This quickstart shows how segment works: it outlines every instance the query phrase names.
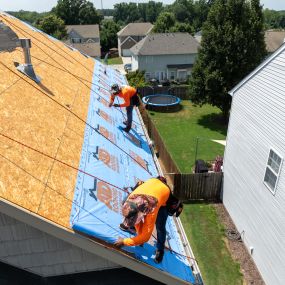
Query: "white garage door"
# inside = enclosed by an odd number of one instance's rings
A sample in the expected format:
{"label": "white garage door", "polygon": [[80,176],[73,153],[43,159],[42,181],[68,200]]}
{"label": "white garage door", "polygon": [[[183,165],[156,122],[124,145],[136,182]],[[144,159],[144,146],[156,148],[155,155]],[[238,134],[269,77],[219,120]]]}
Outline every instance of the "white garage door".
{"label": "white garage door", "polygon": [[131,57],[131,54],[130,49],[122,49],[122,56],[129,57]]}

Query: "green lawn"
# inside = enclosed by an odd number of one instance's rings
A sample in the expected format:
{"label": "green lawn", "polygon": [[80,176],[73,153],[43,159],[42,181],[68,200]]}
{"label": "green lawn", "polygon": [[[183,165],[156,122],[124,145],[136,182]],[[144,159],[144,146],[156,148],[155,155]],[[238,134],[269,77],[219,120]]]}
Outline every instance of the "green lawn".
{"label": "green lawn", "polygon": [[224,150],[224,146],[211,141],[211,139],[224,140],[226,136],[226,125],[223,121],[219,110],[208,105],[201,107],[195,107],[188,101],[182,101],[182,110],[174,113],[168,113],[150,112],[152,120],[154,121],[165,143],[181,172],[191,172],[191,169],[195,162],[196,144],[197,146],[197,159],[214,160],[217,155],[223,155]]}
{"label": "green lawn", "polygon": [[[160,113],[151,111],[150,114],[158,129],[170,153],[181,171],[185,173],[190,172],[195,160],[196,147],[197,137],[199,137],[198,142],[197,157],[206,160],[213,160],[218,154],[223,155],[224,150],[223,146],[213,142],[210,139],[224,140],[226,135],[226,125],[223,121],[219,110],[208,105],[201,107],[195,107],[188,101],[182,101],[182,110],[175,113]],[[181,220],[194,253],[206,285],[241,285],[243,279],[239,269],[239,265],[233,261],[225,244],[223,227],[218,220],[216,211],[213,205],[202,203],[192,203],[186,205],[184,210],[181,216]]]}
{"label": "green lawn", "polygon": [[189,204],[185,205],[181,218],[187,236],[196,259],[198,260],[198,265],[202,273],[203,279],[206,285],[241,285],[243,279],[239,268],[239,264],[233,261],[227,248],[224,239],[224,231],[223,227],[218,220],[215,208],[210,204],[204,204],[199,203],[195,204]]}
{"label": "green lawn", "polygon": [[114,58],[108,58],[107,63],[109,65],[119,64],[123,64],[122,58],[121,57],[118,57]]}

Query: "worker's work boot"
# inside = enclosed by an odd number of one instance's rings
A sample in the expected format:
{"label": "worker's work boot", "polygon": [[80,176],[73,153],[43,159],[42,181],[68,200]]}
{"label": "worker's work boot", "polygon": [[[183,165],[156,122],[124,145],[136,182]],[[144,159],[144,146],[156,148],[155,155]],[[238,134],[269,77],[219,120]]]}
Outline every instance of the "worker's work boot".
{"label": "worker's work boot", "polygon": [[124,128],[121,129],[127,133],[129,133],[129,132],[131,128],[131,126],[127,126]]}
{"label": "worker's work boot", "polygon": [[155,255],[154,262],[158,264],[158,263],[162,262],[164,254],[164,250],[158,250],[157,248]]}

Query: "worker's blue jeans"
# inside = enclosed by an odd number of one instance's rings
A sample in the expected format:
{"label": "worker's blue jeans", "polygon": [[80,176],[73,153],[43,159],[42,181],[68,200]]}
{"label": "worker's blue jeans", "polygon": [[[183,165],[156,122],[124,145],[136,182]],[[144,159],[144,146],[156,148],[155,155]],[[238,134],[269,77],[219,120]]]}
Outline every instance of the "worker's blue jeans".
{"label": "worker's blue jeans", "polygon": [[126,107],[127,115],[127,127],[130,128],[131,128],[132,124],[133,116],[133,110],[134,106],[133,105],[129,105],[131,106]]}
{"label": "worker's blue jeans", "polygon": [[168,215],[167,208],[165,207],[160,207],[157,217],[156,223],[157,239],[157,245],[156,245],[158,250],[164,250],[165,243],[166,239],[166,223]]}

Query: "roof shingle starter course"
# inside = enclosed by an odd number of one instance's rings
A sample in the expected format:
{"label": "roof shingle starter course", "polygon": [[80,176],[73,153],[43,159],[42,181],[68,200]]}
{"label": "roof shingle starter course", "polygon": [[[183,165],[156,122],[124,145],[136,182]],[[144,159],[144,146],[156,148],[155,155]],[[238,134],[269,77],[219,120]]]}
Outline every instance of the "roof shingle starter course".
{"label": "roof shingle starter course", "polygon": [[186,33],[161,33],[157,34],[150,34],[148,35],[134,46],[130,50],[136,55],[165,55],[188,54],[198,54],[199,43],[190,34]]}

